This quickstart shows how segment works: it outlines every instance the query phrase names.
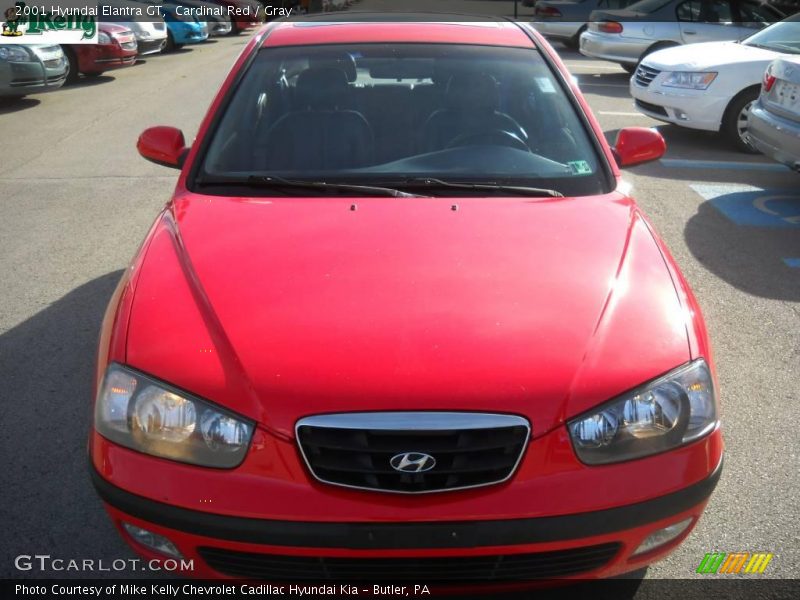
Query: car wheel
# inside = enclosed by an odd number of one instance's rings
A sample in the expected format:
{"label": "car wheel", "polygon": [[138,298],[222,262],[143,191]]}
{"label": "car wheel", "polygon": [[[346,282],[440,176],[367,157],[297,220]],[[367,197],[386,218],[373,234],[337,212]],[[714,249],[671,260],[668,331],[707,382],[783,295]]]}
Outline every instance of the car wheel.
{"label": "car wheel", "polygon": [[635,72],[638,67],[638,64],[622,63],[620,63],[620,65],[627,73],[632,74]]}
{"label": "car wheel", "polygon": [[243,29],[239,27],[237,21],[232,19],[231,24],[231,29],[228,35],[235,36],[240,34],[243,30]]}
{"label": "car wheel", "polygon": [[750,143],[747,136],[747,130],[749,122],[749,113],[752,106],[759,94],[759,87],[753,87],[745,90],[739,94],[731,101],[726,110],[723,119],[721,131],[728,139],[737,150],[747,153],[757,153],[757,151]]}
{"label": "car wheel", "polygon": [[580,42],[580,37],[583,32],[588,28],[584,24],[576,33],[573,37],[570,38],[563,41],[563,44],[568,48],[574,50],[578,50]]}
{"label": "car wheel", "polygon": [[95,78],[100,76],[104,73],[102,72],[86,72],[88,73],[83,73],[84,77],[88,77]]}
{"label": "car wheel", "polygon": [[167,39],[166,44],[164,48],[164,52],[167,53],[175,51],[177,46],[176,45],[172,33],[168,31],[167,34]]}
{"label": "car wheel", "polygon": [[79,78],[79,71],[77,57],[71,49],[61,46],[67,62],[67,67],[66,84],[73,84],[77,82]]}

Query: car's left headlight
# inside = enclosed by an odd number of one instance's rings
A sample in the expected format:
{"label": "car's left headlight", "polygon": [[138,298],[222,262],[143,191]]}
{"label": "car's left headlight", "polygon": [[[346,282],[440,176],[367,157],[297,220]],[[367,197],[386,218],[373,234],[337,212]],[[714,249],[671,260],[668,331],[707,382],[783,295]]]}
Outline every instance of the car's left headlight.
{"label": "car's left headlight", "polygon": [[569,422],[568,428],[576,454],[582,462],[592,465],[606,464],[634,459],[666,451],[699,439],[713,430],[717,425],[716,397],[712,379],[708,366],[703,359],[698,359],[603,405]]}
{"label": "car's left headlight", "polygon": [[665,87],[672,87],[688,89],[704,90],[708,88],[710,84],[714,81],[718,74],[717,72],[672,72],[662,81],[661,85]]}
{"label": "car's left headlight", "polygon": [[238,466],[245,457],[255,425],[241,417],[136,371],[113,363],[107,370],[95,405],[95,426],[99,434],[118,444],[147,454],[207,467],[230,468]]}

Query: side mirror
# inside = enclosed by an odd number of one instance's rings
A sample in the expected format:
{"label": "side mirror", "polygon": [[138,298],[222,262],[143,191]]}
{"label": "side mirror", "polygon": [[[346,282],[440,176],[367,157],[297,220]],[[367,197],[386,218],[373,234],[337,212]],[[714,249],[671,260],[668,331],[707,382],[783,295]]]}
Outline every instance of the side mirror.
{"label": "side mirror", "polygon": [[150,161],[163,166],[180,169],[188,152],[183,133],[177,128],[166,126],[157,126],[146,129],[139,137],[137,143],[137,149],[140,155]]}
{"label": "side mirror", "polygon": [[641,127],[629,127],[619,131],[613,150],[619,167],[626,167],[662,158],[666,150],[666,144],[661,134],[657,130]]}

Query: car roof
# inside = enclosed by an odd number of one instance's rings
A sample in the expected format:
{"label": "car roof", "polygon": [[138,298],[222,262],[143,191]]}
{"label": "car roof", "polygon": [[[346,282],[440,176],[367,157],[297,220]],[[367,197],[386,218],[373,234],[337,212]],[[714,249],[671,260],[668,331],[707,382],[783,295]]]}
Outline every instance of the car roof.
{"label": "car roof", "polygon": [[534,43],[522,27],[508,20],[485,18],[477,19],[473,16],[431,13],[398,14],[394,13],[349,13],[337,18],[305,18],[275,22],[263,43],[264,47],[292,45],[393,42],[398,43],[437,43],[532,47]]}

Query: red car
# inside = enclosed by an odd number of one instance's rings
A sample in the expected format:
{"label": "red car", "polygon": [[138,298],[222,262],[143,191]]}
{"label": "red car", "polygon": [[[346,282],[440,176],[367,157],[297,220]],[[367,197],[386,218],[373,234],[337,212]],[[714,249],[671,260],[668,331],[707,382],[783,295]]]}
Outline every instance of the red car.
{"label": "red car", "polygon": [[358,22],[312,20],[269,23],[252,38],[221,88],[189,149],[180,130],[163,126],[146,129],[137,142],[142,157],[181,170],[173,197],[157,219],[113,297],[103,324],[96,375],[97,397],[89,444],[93,481],[122,537],[143,557],[192,560],[194,577],[241,577],[283,582],[409,581],[429,585],[517,586],[541,578],[601,578],[636,571],[672,552],[696,525],[720,475],[723,453],[714,365],[700,309],[673,259],[621,182],[619,168],[658,158],[666,148],[659,132],[641,128],[623,129],[612,149],[563,63],[543,38],[526,26],[502,20],[480,23]]}
{"label": "red car", "polygon": [[98,76],[109,70],[130,66],[135,63],[137,55],[137,43],[134,33],[126,27],[112,23],[98,22],[98,44],[82,44],[62,45],[68,64],[67,84],[77,82],[80,74],[91,76]]}

